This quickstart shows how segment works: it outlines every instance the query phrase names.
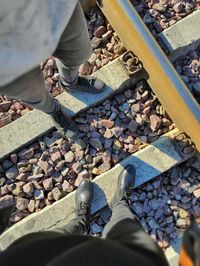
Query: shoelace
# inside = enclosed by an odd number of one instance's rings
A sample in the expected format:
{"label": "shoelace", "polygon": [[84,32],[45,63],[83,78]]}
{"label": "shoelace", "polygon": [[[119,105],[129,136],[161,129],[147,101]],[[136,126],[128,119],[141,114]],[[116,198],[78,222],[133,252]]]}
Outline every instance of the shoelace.
{"label": "shoelace", "polygon": [[88,87],[93,87],[94,85],[94,81],[96,80],[84,78],[79,77],[78,84],[79,86],[83,88]]}
{"label": "shoelace", "polygon": [[80,206],[78,210],[78,215],[86,215],[87,213],[88,207],[87,203],[83,202],[82,203],[81,201]]}
{"label": "shoelace", "polygon": [[131,187],[125,187],[123,190],[123,198],[124,196],[127,200],[128,198],[129,197],[131,193],[133,188]]}
{"label": "shoelace", "polygon": [[70,125],[68,121],[66,120],[66,116],[65,118],[61,110],[60,110],[53,116],[56,121],[60,121],[58,122],[62,125],[61,126],[65,127],[67,124]]}

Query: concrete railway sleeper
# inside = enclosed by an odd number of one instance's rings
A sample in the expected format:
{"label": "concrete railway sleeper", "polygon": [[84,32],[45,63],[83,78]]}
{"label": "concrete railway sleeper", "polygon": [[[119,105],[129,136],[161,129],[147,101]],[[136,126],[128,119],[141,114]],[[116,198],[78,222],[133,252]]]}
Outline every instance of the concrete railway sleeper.
{"label": "concrete railway sleeper", "polygon": [[[148,82],[169,114],[179,129],[185,131],[191,138],[196,145],[197,149],[200,149],[200,141],[199,137],[200,127],[200,107],[184,83],[178,75],[175,70],[154,39],[139,16],[137,12],[128,0],[120,0],[116,1],[101,1],[102,11],[115,29],[126,48],[134,52],[140,59],[143,63],[144,69],[148,72],[149,76]],[[109,12],[114,7],[116,12]],[[183,113],[185,116],[181,119]]]}
{"label": "concrete railway sleeper", "polygon": [[[124,87],[111,98],[101,98],[103,102],[96,106],[86,106],[83,112],[74,117],[80,131],[79,138],[72,140],[66,139],[57,131],[47,132],[52,126],[45,130],[43,137],[38,138],[40,134],[22,147],[20,145],[4,156],[0,164],[0,207],[14,201],[16,207],[10,221],[17,224],[6,231],[1,238],[1,247],[4,248],[23,233],[38,230],[52,229],[59,224],[63,224],[74,215],[71,200],[74,196],[73,191],[85,177],[94,178],[94,184],[100,182],[100,188],[105,191],[105,195],[101,195],[97,188],[92,212],[95,213],[106,206],[105,197],[109,201],[113,188],[108,180],[104,181],[108,173],[115,173],[128,162],[132,162],[138,169],[144,166],[146,177],[137,176],[136,182],[138,189],[132,193],[130,200],[131,207],[137,214],[143,226],[164,250],[168,247],[171,239],[177,237],[177,232],[172,225],[184,229],[188,223],[188,213],[191,209],[199,221],[200,214],[199,203],[199,176],[200,168],[197,151],[200,147],[199,135],[200,131],[200,107],[145,26],[130,2],[125,0],[109,1],[98,1],[102,11],[116,31],[128,51],[118,59],[127,75],[133,76],[141,72],[134,82],[135,86]],[[103,227],[109,218],[109,213],[105,214],[96,214],[91,224],[91,234],[100,234]],[[59,211],[65,199],[69,199],[69,217],[64,219]],[[58,208],[57,216],[44,226],[44,218],[51,214],[51,208]],[[157,218],[153,218],[158,204],[158,210],[163,203],[164,213],[156,212]],[[83,67],[82,71],[96,72],[97,68],[90,69],[86,71]],[[115,12],[110,12],[111,7],[115,7]],[[113,30],[109,23],[108,30]],[[185,133],[179,132],[176,126]],[[118,55],[125,51],[124,47]],[[147,78],[147,82],[140,78]],[[156,180],[149,181],[157,176]],[[27,220],[28,227],[24,226]],[[16,227],[20,230],[15,233]],[[112,55],[111,61],[116,57]],[[158,156],[161,162],[159,166]],[[110,192],[108,186],[112,187]],[[37,226],[37,216],[39,221]]]}
{"label": "concrete railway sleeper", "polygon": [[[140,81],[131,89],[127,89],[111,98],[105,100],[102,104],[92,107],[75,117],[75,121],[80,131],[79,135],[73,140],[68,139],[64,139],[62,135],[55,131],[45,135],[33,143],[19,150],[3,160],[1,164],[1,203],[7,200],[14,200],[16,203],[16,209],[11,218],[12,222],[16,222],[30,214],[41,209],[46,206],[51,204],[73,190],[79,185],[83,178],[88,177],[92,178],[106,172],[119,162],[135,152],[147,146],[164,134],[173,129],[175,126],[145,81]],[[196,151],[190,144],[184,135],[180,141],[183,146],[179,151],[186,156]]]}

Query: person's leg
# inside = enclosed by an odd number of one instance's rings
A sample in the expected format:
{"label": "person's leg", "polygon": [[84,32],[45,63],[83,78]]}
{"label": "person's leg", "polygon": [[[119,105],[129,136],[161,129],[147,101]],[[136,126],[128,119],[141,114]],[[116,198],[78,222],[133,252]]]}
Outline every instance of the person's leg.
{"label": "person's leg", "polygon": [[68,24],[62,35],[58,46],[54,54],[56,58],[56,62],[60,75],[60,81],[59,79],[60,86],[69,91],[78,90],[87,91],[93,93],[101,92],[100,91],[103,87],[104,83],[98,80],[90,78],[90,82],[83,82],[88,80],[78,76],[79,68],[81,64],[85,62],[90,56],[92,52],[92,49],[88,32],[87,27],[86,20],[80,3],[78,3]]}
{"label": "person's leg", "polygon": [[163,255],[161,250],[158,246],[144,230],[138,221],[137,218],[130,209],[126,202],[121,202],[114,206],[113,213],[111,219],[104,229],[102,237],[109,239],[114,240],[131,249],[142,249],[156,255]]}
{"label": "person's leg", "polygon": [[89,225],[91,216],[90,212],[91,208],[91,204],[93,193],[92,184],[90,180],[88,179],[84,179],[79,186],[76,191],[76,217],[72,220],[66,225],[60,228],[56,228],[54,231],[65,234],[76,234],[80,235],[87,234],[89,230]]}
{"label": "person's leg", "polygon": [[85,222],[82,218],[83,217],[78,216],[76,217],[70,221],[67,225],[54,229],[54,231],[59,233],[64,234],[84,235],[88,233],[88,228]]}
{"label": "person's leg", "polygon": [[[141,253],[147,256],[152,260],[153,260],[160,265],[168,265],[164,254],[157,244],[151,238],[144,230],[138,221],[137,217],[131,210],[128,204],[128,187],[131,183],[131,179],[133,180],[132,187],[134,186],[134,178],[131,178],[131,167],[129,172],[126,168],[122,173],[119,179],[119,184],[120,189],[116,193],[112,201],[112,209],[113,211],[110,222],[105,226],[102,236],[103,238],[110,239],[117,242],[130,249],[135,250],[141,251]],[[132,174],[135,175],[135,173]]]}
{"label": "person's leg", "polygon": [[78,130],[75,124],[65,113],[60,103],[53,97],[49,94],[46,88],[44,80],[40,66],[37,67],[16,79],[12,82],[7,85],[0,88],[0,95],[5,95],[22,101],[30,106],[43,112],[50,115],[53,119],[56,128],[68,137],[73,137],[78,131]]}
{"label": "person's leg", "polygon": [[5,95],[11,97],[15,99],[19,99],[33,108],[40,110],[48,114],[51,114],[55,112],[59,107],[59,105],[55,100],[48,92],[46,89],[45,84],[40,67],[39,66],[21,76],[8,85],[1,87],[0,88],[0,94]]}

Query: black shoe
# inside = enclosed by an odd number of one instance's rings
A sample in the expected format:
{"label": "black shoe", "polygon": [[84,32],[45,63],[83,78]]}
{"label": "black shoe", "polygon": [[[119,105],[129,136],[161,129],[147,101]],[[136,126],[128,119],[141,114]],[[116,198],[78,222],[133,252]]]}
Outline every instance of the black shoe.
{"label": "black shoe", "polygon": [[136,171],[134,166],[132,165],[127,165],[123,171],[121,173],[118,179],[118,186],[114,196],[113,197],[110,203],[110,208],[113,209],[113,206],[121,201],[126,201],[124,202],[128,203],[128,199],[135,185],[135,181]]}
{"label": "black shoe", "polygon": [[93,193],[92,184],[90,180],[88,179],[84,179],[79,186],[76,191],[76,210],[77,216],[81,216],[86,225],[88,231],[90,222],[91,214],[91,205]]}
{"label": "black shoe", "polygon": [[104,90],[105,84],[104,82],[96,78],[88,76],[88,77],[79,76],[76,84],[68,85],[64,85],[61,78],[61,81],[59,78],[59,86],[68,92],[72,93],[77,91],[86,92],[94,94],[102,92]]}
{"label": "black shoe", "polygon": [[77,135],[79,131],[76,125],[64,112],[61,107],[52,117],[54,120],[55,127],[65,135],[65,137],[72,138],[73,138]]}

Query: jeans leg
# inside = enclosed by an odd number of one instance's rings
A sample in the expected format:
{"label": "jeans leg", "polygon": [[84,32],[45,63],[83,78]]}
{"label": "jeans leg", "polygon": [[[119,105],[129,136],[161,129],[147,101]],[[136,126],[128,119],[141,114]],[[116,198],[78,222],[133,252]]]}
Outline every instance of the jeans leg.
{"label": "jeans leg", "polygon": [[120,228],[120,232],[113,229],[117,226],[119,222],[129,220],[130,227],[131,226],[136,226],[134,225],[140,226],[139,222],[138,222],[137,218],[130,209],[128,205],[125,201],[121,201],[113,206],[113,212],[110,220],[108,224],[104,228],[102,237],[104,238],[108,238],[116,240],[118,240],[118,238],[122,236],[120,235],[125,233],[123,232],[121,232],[121,230],[125,230],[125,232],[127,231],[126,228]]}
{"label": "jeans leg", "polygon": [[37,109],[49,114],[53,113],[57,107],[58,103],[55,100],[48,92],[46,88],[45,84],[40,67],[39,66],[21,76],[9,84],[0,88],[0,94],[8,96],[17,99],[21,100],[25,103],[26,103],[33,108]]}
{"label": "jeans leg", "polygon": [[60,78],[63,85],[67,86],[67,85],[71,86],[72,85],[76,85],[77,79],[78,81],[79,66],[71,67],[67,67],[62,60],[56,59],[56,63],[60,74]]}
{"label": "jeans leg", "polygon": [[61,81],[64,81],[66,83],[71,83],[76,81],[78,74],[79,66],[87,60],[90,56],[92,52],[92,49],[86,23],[85,17],[80,3],[78,3],[70,20],[61,37],[57,48],[54,54],[59,72],[61,77]]}
{"label": "jeans leg", "polygon": [[78,216],[73,219],[66,225],[62,227],[58,228],[57,228],[53,231],[58,232],[64,234],[82,235],[84,235],[88,233],[88,229],[85,222],[81,216]]}
{"label": "jeans leg", "polygon": [[168,264],[164,255],[164,254],[158,245],[151,238],[144,230],[138,221],[137,218],[130,209],[127,203],[122,201],[117,204],[115,204],[113,209],[113,213],[109,222],[105,227],[102,236],[103,238],[110,239],[119,243],[128,248],[133,250],[137,250],[143,254],[146,254],[149,258],[153,260],[160,265],[164,266]]}

